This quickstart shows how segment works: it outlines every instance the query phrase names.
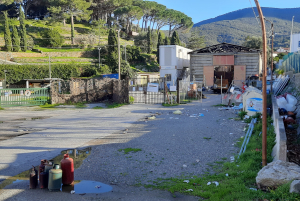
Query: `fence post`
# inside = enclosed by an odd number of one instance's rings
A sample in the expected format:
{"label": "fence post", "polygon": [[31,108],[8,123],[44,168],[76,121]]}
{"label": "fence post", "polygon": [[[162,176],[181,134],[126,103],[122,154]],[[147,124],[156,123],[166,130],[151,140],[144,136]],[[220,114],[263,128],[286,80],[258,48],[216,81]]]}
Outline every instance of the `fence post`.
{"label": "fence post", "polygon": [[177,78],[177,88],[176,86],[177,94],[177,103],[180,104],[180,93],[179,86],[180,86],[179,82],[179,78]]}

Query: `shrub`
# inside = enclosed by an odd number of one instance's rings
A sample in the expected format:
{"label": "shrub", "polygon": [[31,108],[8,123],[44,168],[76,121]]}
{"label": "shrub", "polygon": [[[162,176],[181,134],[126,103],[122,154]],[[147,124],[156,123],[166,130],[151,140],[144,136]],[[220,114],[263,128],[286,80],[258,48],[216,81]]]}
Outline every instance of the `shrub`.
{"label": "shrub", "polygon": [[134,103],[134,97],[133,96],[129,96],[129,103],[132,104]]}
{"label": "shrub", "polygon": [[52,47],[61,47],[63,45],[64,41],[64,39],[56,29],[48,29],[44,31],[43,30],[42,37],[45,38],[42,43],[43,45],[49,47],[47,46]]}

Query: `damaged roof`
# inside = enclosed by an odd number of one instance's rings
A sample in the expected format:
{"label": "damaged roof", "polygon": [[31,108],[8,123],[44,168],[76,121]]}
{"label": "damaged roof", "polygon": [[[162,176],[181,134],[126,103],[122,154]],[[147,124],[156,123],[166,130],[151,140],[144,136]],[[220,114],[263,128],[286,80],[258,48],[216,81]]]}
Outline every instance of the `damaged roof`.
{"label": "damaged roof", "polygon": [[258,49],[254,49],[242,46],[226,43],[221,43],[219,44],[207,47],[201,49],[195,50],[187,54],[207,53],[235,53],[239,52],[254,53],[258,53],[261,51]]}

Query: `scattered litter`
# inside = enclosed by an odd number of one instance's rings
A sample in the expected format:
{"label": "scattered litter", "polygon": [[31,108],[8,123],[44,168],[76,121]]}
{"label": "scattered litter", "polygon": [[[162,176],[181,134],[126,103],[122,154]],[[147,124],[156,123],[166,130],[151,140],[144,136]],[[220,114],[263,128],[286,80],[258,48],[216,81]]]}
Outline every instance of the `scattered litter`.
{"label": "scattered litter", "polygon": [[179,115],[183,113],[179,110],[177,110],[172,113],[174,114],[178,114]]}
{"label": "scattered litter", "polygon": [[148,117],[148,119],[153,120],[157,118],[154,116],[150,116],[152,117]]}
{"label": "scattered litter", "polygon": [[198,158],[196,161],[197,163],[201,161],[199,160]]}
{"label": "scattered litter", "polygon": [[232,156],[230,157],[231,163],[234,162],[235,159],[234,156]]}
{"label": "scattered litter", "polygon": [[203,117],[204,117],[204,113],[203,115],[202,113],[198,116]]}
{"label": "scattered litter", "polygon": [[196,116],[195,116],[191,116],[189,117],[196,118]]}
{"label": "scattered litter", "polygon": [[211,182],[208,182],[207,185],[211,185]]}
{"label": "scattered litter", "polygon": [[73,190],[69,193],[74,194],[75,194],[75,191]]}
{"label": "scattered litter", "polygon": [[246,127],[244,127],[243,131],[246,131]]}
{"label": "scattered litter", "polygon": [[213,183],[217,186],[219,186],[219,183],[215,181],[213,182],[208,182],[207,185],[211,185]]}
{"label": "scattered litter", "polygon": [[230,133],[231,136],[233,133]]}
{"label": "scattered litter", "polygon": [[225,175],[228,177],[229,175],[226,173]]}
{"label": "scattered litter", "polygon": [[102,187],[98,185],[94,187],[97,188],[98,188],[98,189]]}
{"label": "scattered litter", "polygon": [[183,182],[185,183],[189,183],[189,180],[184,180]]}
{"label": "scattered litter", "polygon": [[193,189],[187,189],[189,190],[185,190],[188,191],[193,192]]}
{"label": "scattered litter", "polygon": [[245,114],[244,119],[249,119],[251,117],[247,115],[246,116]]}
{"label": "scattered litter", "polygon": [[257,189],[253,188],[248,188],[251,190],[257,191]]}
{"label": "scattered litter", "polygon": [[190,116],[197,116],[197,114],[193,114]]}
{"label": "scattered litter", "polygon": [[188,165],[183,165],[184,168],[188,167],[186,166]]}

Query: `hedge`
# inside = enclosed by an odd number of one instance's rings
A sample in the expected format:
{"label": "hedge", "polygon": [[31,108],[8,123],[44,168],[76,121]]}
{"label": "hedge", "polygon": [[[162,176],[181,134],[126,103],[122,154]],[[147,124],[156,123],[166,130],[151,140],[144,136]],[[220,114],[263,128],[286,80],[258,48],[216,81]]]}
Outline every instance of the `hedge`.
{"label": "hedge", "polygon": [[[40,79],[49,78],[49,66],[47,65],[39,65],[41,66],[35,65],[0,65],[0,78],[4,79],[5,75],[4,70],[8,70],[8,73],[6,75],[8,84],[13,84],[18,82],[24,79]],[[87,76],[87,73],[90,77],[91,76],[96,73],[93,66],[92,68],[89,64],[84,65],[82,64],[52,64],[51,67],[51,77],[54,78],[60,78],[66,80],[71,78],[72,77],[76,77]]]}

